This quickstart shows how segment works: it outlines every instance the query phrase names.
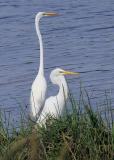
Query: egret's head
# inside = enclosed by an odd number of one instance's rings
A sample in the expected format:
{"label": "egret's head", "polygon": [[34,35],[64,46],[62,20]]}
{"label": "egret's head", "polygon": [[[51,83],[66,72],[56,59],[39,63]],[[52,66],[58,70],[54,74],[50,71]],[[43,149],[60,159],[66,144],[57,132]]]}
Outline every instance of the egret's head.
{"label": "egret's head", "polygon": [[38,12],[36,15],[36,19],[39,19],[46,16],[57,16],[59,14],[52,12]]}
{"label": "egret's head", "polygon": [[50,75],[50,78],[53,83],[57,83],[58,81],[58,84],[60,80],[64,78],[64,75],[79,75],[79,73],[77,72],[73,72],[64,70],[60,68],[57,68],[53,70]]}

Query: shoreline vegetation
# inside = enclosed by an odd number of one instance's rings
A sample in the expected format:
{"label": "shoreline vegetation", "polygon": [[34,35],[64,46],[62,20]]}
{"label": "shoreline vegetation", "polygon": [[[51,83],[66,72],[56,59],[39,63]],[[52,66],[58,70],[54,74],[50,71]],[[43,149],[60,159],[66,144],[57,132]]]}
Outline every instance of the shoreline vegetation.
{"label": "shoreline vegetation", "polygon": [[[0,118],[0,160],[114,160],[114,136],[113,109],[111,105],[111,101],[106,97],[106,105],[103,110],[99,110],[100,106],[95,110],[93,110],[93,106],[91,104],[90,99],[86,91],[85,91],[84,95],[81,90],[80,96],[80,100],[77,102],[70,93],[69,97],[69,102],[68,106],[65,106],[65,112],[63,116],[61,116],[57,119],[48,116],[47,121],[45,126],[41,126],[37,124],[35,124],[31,121],[26,121],[24,116],[21,116],[21,126],[17,131],[14,126],[10,135],[6,126],[5,128],[2,117],[1,115]],[[72,108],[71,109],[70,113],[68,108]]]}

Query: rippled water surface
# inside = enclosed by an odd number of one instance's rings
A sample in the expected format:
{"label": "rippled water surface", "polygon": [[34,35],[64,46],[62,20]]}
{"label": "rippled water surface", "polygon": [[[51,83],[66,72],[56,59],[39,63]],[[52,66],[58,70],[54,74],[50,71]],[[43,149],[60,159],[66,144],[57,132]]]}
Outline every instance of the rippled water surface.
{"label": "rippled water surface", "polygon": [[19,103],[24,104],[28,104],[29,102],[30,89],[32,82],[37,74],[39,63],[39,45],[35,30],[34,23],[35,14],[40,11],[54,11],[60,14],[60,16],[51,18],[48,17],[42,18],[40,25],[41,30],[43,37],[45,56],[45,68],[46,76],[48,80],[49,84],[48,89],[48,95],[55,94],[57,88],[51,85],[48,78],[51,70],[54,68],[59,66],[64,69],[81,72],[80,77],[69,77],[68,82],[72,92],[78,96],[80,80],[85,87],[92,96],[93,99],[98,101],[104,98],[104,90],[107,90],[110,95],[111,92],[112,102],[114,97],[114,25],[114,1],[112,0],[107,1],[107,0],[96,1],[86,0],[79,1],[73,0],[72,1],[66,0],[60,1],[62,0],[42,0],[12,0],[11,2],[7,0],[1,0],[0,3],[0,108],[17,107]]}

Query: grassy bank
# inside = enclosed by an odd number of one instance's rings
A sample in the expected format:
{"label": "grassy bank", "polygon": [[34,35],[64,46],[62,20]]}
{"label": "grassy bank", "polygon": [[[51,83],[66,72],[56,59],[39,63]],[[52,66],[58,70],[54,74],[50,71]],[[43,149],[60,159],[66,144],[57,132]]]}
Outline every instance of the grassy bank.
{"label": "grassy bank", "polygon": [[[104,110],[97,108],[97,110],[93,111],[93,107],[87,94],[86,93],[86,98],[80,93],[80,101],[76,102],[74,98],[70,95],[69,100],[70,98],[70,105],[65,107],[65,112],[64,116],[63,116],[58,119],[55,119],[48,116],[46,126],[42,126],[37,125],[30,121],[29,120],[25,126],[23,118],[21,120],[21,129],[17,132],[14,127],[12,134],[10,137],[6,129],[4,127],[3,122],[1,117],[0,124],[0,160],[114,160],[114,136],[113,115],[113,111],[109,102],[106,98],[106,105]],[[73,108],[69,114],[68,108]]]}

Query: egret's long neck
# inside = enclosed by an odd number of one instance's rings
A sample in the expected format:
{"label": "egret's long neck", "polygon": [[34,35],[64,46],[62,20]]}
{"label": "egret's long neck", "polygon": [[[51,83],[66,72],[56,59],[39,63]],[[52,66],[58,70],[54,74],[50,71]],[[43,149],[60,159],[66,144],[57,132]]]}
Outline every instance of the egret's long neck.
{"label": "egret's long neck", "polygon": [[43,55],[43,46],[42,37],[40,32],[39,23],[40,18],[38,19],[37,17],[35,20],[36,31],[39,39],[40,49],[40,62],[38,74],[40,74],[44,75],[44,68]]}
{"label": "egret's long neck", "polygon": [[63,77],[59,83],[58,86],[59,84],[59,91],[57,95],[58,101],[59,99],[65,101],[68,97],[68,88],[67,83],[64,77]]}

